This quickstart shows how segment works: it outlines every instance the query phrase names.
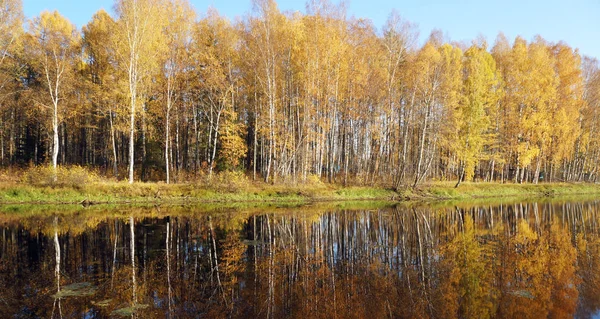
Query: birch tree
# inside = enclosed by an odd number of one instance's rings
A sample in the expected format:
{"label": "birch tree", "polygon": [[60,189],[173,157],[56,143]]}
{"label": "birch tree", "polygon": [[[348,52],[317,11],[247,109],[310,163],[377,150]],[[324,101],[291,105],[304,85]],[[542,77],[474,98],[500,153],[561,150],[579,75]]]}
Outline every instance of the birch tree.
{"label": "birch tree", "polygon": [[76,49],[78,45],[79,37],[76,29],[74,25],[56,11],[52,12],[43,12],[39,17],[34,19],[30,26],[31,46],[33,58],[32,63],[41,75],[43,79],[42,81],[49,97],[49,103],[41,102],[44,106],[50,109],[53,141],[52,146],[52,166],[56,172],[59,150],[59,124],[61,121],[61,110],[59,108],[60,103],[65,100],[68,82],[72,78],[73,66],[76,61]]}
{"label": "birch tree", "polygon": [[[556,76],[558,80],[557,87],[557,103],[553,103],[550,111],[553,121],[551,128],[551,148],[549,152],[552,167],[559,165],[564,161],[569,161],[573,159],[574,154],[582,152],[583,145],[575,140],[581,135],[583,103],[584,80],[582,74],[581,58],[576,50],[572,49],[564,43],[560,43],[553,46],[551,49],[556,62],[555,66]],[[587,157],[582,160],[577,162],[577,176],[579,177],[582,172],[578,167],[586,167]]]}
{"label": "birch tree", "polygon": [[0,3],[0,165],[4,164],[5,160],[5,146],[4,137],[9,130],[8,129],[2,113],[6,110],[7,99],[12,96],[18,87],[18,83],[13,79],[21,72],[22,68],[20,64],[15,58],[21,53],[22,47],[19,40],[22,38],[23,30],[22,26],[23,20],[22,4],[20,0],[1,0]]}
{"label": "birch tree", "polygon": [[[22,5],[21,0],[0,0],[0,68],[4,68],[6,59],[14,58],[14,51],[18,44],[18,40],[23,31],[22,28],[23,18]],[[6,83],[6,79],[2,78],[0,81],[0,91]]]}
{"label": "birch tree", "polygon": [[163,29],[166,22],[164,9],[159,0],[118,0],[115,6],[118,18],[116,30],[113,41],[120,64],[126,72],[128,81],[129,117],[129,183],[134,183],[134,178],[136,113],[141,102],[140,97],[149,86],[148,82],[150,75],[159,68],[159,59],[165,47]]}
{"label": "birch tree", "polygon": [[185,0],[172,0],[167,2],[167,24],[164,33],[167,49],[162,63],[163,69],[163,74],[166,83],[165,102],[165,161],[166,183],[170,184],[171,150],[171,138],[170,134],[171,112],[181,95],[177,88],[178,82],[182,77],[188,63],[188,51],[190,50],[191,32],[193,23],[195,18],[195,14],[189,3]]}
{"label": "birch tree", "polygon": [[254,49],[258,50],[254,67],[258,69],[256,73],[261,89],[262,93],[266,99],[266,107],[268,115],[267,131],[268,151],[266,162],[266,168],[263,173],[265,182],[269,181],[272,174],[275,178],[274,170],[277,144],[276,123],[276,117],[279,104],[279,97],[277,84],[278,58],[278,28],[282,23],[283,17],[279,11],[277,4],[274,0],[254,0],[253,5],[259,17],[250,21],[251,28],[251,44],[255,45]]}
{"label": "birch tree", "polygon": [[[227,125],[233,125],[236,119],[231,116],[235,114],[236,98],[239,78],[238,71],[239,57],[237,48],[239,40],[234,28],[226,18],[220,16],[216,10],[209,9],[206,17],[199,22],[195,34],[196,45],[195,50],[195,60],[198,64],[199,89],[201,96],[201,103],[208,123],[208,152],[209,176],[215,169],[218,150],[218,143],[223,130],[222,128],[224,119],[228,121]],[[234,133],[230,130],[228,134]]]}

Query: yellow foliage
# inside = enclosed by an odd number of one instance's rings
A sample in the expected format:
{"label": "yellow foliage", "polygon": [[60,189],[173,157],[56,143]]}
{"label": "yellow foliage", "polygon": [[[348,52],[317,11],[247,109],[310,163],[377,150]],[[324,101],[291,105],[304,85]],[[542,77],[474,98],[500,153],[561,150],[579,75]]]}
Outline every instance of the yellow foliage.
{"label": "yellow foliage", "polygon": [[27,170],[22,176],[23,182],[30,185],[43,186],[58,186],[65,187],[82,188],[91,183],[96,182],[100,179],[97,174],[81,166],[69,166],[71,167],[59,166],[55,171],[52,167],[46,166],[37,166]]}

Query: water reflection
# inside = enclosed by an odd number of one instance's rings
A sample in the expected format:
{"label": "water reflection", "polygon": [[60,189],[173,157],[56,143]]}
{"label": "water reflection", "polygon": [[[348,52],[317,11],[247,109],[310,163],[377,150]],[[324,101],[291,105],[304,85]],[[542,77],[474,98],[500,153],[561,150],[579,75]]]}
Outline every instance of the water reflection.
{"label": "water reflection", "polygon": [[600,310],[600,233],[598,227],[600,202],[574,202],[570,203],[520,203],[505,205],[458,207],[400,207],[380,209],[307,211],[292,208],[287,212],[246,213],[237,211],[222,213],[199,214],[186,209],[185,213],[172,214],[164,209],[151,209],[129,214],[35,214],[29,217],[1,216],[0,275],[0,314],[20,318],[101,318],[114,317],[155,318],[293,317],[306,318],[542,318],[590,318]]}

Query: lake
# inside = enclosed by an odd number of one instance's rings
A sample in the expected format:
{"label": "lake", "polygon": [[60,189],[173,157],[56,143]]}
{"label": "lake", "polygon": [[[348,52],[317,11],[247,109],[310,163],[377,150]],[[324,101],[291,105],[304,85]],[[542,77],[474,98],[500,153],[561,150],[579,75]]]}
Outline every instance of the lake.
{"label": "lake", "polygon": [[360,203],[354,204],[331,203],[294,207],[263,206],[254,207],[118,206],[77,207],[73,206],[15,206],[0,209],[0,318],[320,318],[591,318],[597,316],[600,308],[600,201],[592,199],[554,199],[545,201],[415,204]]}

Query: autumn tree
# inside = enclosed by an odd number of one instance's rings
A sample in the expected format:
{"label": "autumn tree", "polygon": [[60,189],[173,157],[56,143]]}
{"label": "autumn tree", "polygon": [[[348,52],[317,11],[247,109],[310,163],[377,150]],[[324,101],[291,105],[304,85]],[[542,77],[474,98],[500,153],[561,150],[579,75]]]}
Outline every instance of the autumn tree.
{"label": "autumn tree", "polygon": [[23,32],[22,24],[23,20],[22,4],[20,0],[4,0],[0,2],[0,164],[4,164],[5,158],[5,144],[4,139],[5,135],[8,130],[3,114],[6,110],[6,105],[13,95],[18,85],[15,80],[16,76],[22,71],[22,64],[18,62],[16,58],[19,54],[22,47],[19,43]]}
{"label": "autumn tree", "polygon": [[493,132],[496,136],[496,144],[490,146],[491,160],[489,171],[490,180],[494,180],[494,176],[496,176],[496,165],[499,164],[499,178],[502,182],[507,178],[505,173],[508,166],[512,164],[508,159],[512,158],[514,148],[513,146],[516,142],[510,131],[515,128],[510,125],[512,119],[506,92],[507,75],[509,68],[511,46],[504,34],[500,33],[497,37],[493,47],[492,46],[491,53],[496,63],[497,70],[501,78],[499,84],[501,95],[493,113],[492,123],[492,128]]}
{"label": "autumn tree", "polygon": [[219,136],[220,147],[219,156],[225,170],[233,170],[237,169],[245,156],[247,155],[248,149],[243,138],[246,132],[246,127],[239,121],[237,112],[231,109],[226,109],[223,114],[223,123],[221,126],[221,132]]}
{"label": "autumn tree", "polygon": [[63,110],[59,110],[59,104],[65,100],[68,88],[73,77],[73,70],[77,55],[77,47],[79,43],[79,36],[74,25],[56,11],[52,12],[44,12],[30,24],[30,35],[32,64],[42,77],[41,81],[48,93],[49,103],[40,101],[42,105],[50,110],[53,136],[52,153],[52,166],[56,171],[59,151],[59,125]]}
{"label": "autumn tree", "polygon": [[494,135],[490,136],[492,120],[490,116],[490,110],[498,103],[499,97],[498,89],[500,77],[496,69],[496,64],[491,54],[487,52],[485,46],[472,45],[464,54],[463,69],[463,89],[456,114],[458,130],[458,141],[456,151],[460,166],[457,186],[464,180],[469,180],[473,178],[475,167],[483,155],[484,147],[492,142]]}
{"label": "autumn tree", "polygon": [[166,22],[163,2],[156,0],[118,0],[115,6],[118,18],[116,30],[112,44],[115,45],[115,52],[119,60],[119,64],[127,74],[128,82],[129,117],[130,124],[129,133],[129,184],[134,182],[134,162],[136,115],[140,103],[144,103],[140,98],[148,86],[149,76],[159,68],[159,58],[165,47],[163,29]]}
{"label": "autumn tree", "polygon": [[409,111],[410,100],[402,93],[406,93],[405,79],[403,78],[403,74],[407,67],[410,51],[416,41],[418,33],[415,26],[409,22],[401,18],[397,12],[393,11],[388,18],[383,30],[383,36],[381,40],[384,49],[385,69],[387,88],[387,107],[390,112],[395,112],[398,117],[395,137],[398,141],[398,168],[396,176],[395,186],[399,187],[405,176],[406,170],[408,143],[409,134],[408,133]]}
{"label": "autumn tree", "polygon": [[[531,129],[534,145],[534,149],[538,149],[532,181],[537,184],[539,180],[542,160],[549,151],[549,145],[551,141],[552,129],[551,119],[552,110],[556,108],[557,100],[557,90],[559,83],[554,67],[556,61],[553,56],[549,46],[546,41],[541,38],[537,38],[530,46],[530,64],[531,70],[529,75],[534,81],[534,87],[530,89],[529,104],[533,110],[530,123],[525,126]],[[576,117],[576,114],[571,115]]]}
{"label": "autumn tree", "polygon": [[469,214],[465,214],[463,223],[454,230],[457,232],[452,240],[445,244],[440,249],[444,258],[441,264],[449,268],[448,277],[443,280],[453,284],[456,290],[456,299],[452,302],[458,302],[458,317],[463,318],[489,318],[494,317],[495,312],[494,305],[495,300],[492,275],[488,270],[493,267],[493,256],[489,246],[482,245],[479,240],[476,227],[474,224],[473,219]]}
{"label": "autumn tree", "polygon": [[165,161],[166,183],[170,183],[170,170],[172,161],[171,138],[170,133],[171,115],[171,111],[177,102],[183,100],[182,92],[178,88],[184,74],[186,68],[189,63],[188,59],[190,47],[192,25],[196,15],[187,0],[173,0],[167,2],[167,6],[166,15],[168,20],[164,31],[164,35],[166,42],[167,50],[162,62],[163,71],[162,72],[166,82],[165,97]]}
{"label": "autumn tree", "polygon": [[[23,19],[22,4],[20,0],[2,0],[0,3],[0,68],[6,71],[6,60],[9,59],[14,58],[15,54],[15,50],[18,46],[18,40],[23,31],[22,28]],[[0,82],[0,90],[4,88],[8,79],[3,76]]]}
{"label": "autumn tree", "polygon": [[91,103],[98,104],[100,111],[108,118],[110,133],[110,142],[112,151],[113,171],[114,176],[117,177],[118,173],[118,164],[115,120],[119,103],[119,97],[124,95],[121,77],[118,71],[118,65],[116,64],[114,47],[109,45],[111,40],[111,35],[115,30],[116,25],[114,20],[104,10],[100,10],[93,16],[91,21],[83,29],[83,46],[87,59],[87,69],[88,75],[86,78],[91,84]]}
{"label": "autumn tree", "polygon": [[414,74],[412,80],[414,84],[417,104],[421,106],[416,116],[419,122],[417,128],[416,161],[414,171],[413,188],[425,178],[434,159],[436,151],[442,143],[453,139],[451,129],[454,125],[454,110],[457,106],[462,83],[460,77],[462,53],[460,49],[449,44],[438,45],[434,40],[429,41],[418,53],[415,62]]}
{"label": "autumn tree", "polygon": [[249,35],[250,39],[248,44],[256,50],[256,55],[254,60],[256,71],[256,77],[259,83],[261,92],[265,99],[266,111],[268,115],[266,129],[260,129],[266,132],[266,138],[268,142],[268,151],[265,159],[266,167],[263,173],[265,181],[269,181],[272,174],[275,169],[275,150],[277,146],[276,119],[278,104],[277,72],[279,64],[277,58],[281,56],[278,53],[278,28],[283,22],[283,17],[278,8],[275,0],[256,0],[252,3],[258,15],[258,17],[249,22],[251,30]]}
{"label": "autumn tree", "polygon": [[[552,119],[551,139],[549,152],[552,167],[560,166],[563,161],[569,161],[573,159],[573,154],[577,154],[584,145],[575,142],[581,133],[581,112],[583,109],[583,93],[584,85],[581,68],[581,58],[576,50],[572,49],[564,43],[560,43],[551,47],[556,63],[555,69],[557,79],[558,79],[556,96],[557,102],[553,103],[550,112]],[[556,171],[553,168],[550,175]]]}
{"label": "autumn tree", "polygon": [[514,177],[516,182],[522,182],[526,180],[525,172],[535,159],[534,181],[537,182],[544,152],[548,152],[548,147],[550,140],[550,111],[556,103],[556,94],[557,80],[554,69],[554,60],[545,42],[541,38],[529,45],[523,38],[517,38],[509,55],[508,66],[505,74],[507,110],[505,114],[507,123],[507,134],[516,166]]}
{"label": "autumn tree", "polygon": [[[329,181],[333,181],[333,173],[339,165],[340,160],[338,156],[340,147],[338,140],[341,132],[341,128],[336,121],[342,110],[342,104],[347,93],[342,89],[347,81],[351,62],[352,49],[356,50],[354,54],[364,54],[363,61],[378,69],[371,59],[376,59],[379,55],[364,51],[380,49],[378,44],[371,36],[373,29],[369,22],[358,19],[352,22],[347,22],[345,17],[346,11],[343,4],[335,5],[328,1],[321,1],[311,1],[307,7],[310,15],[305,18],[306,31],[308,35],[306,46],[307,68],[305,72],[305,78],[308,82],[306,93],[308,112],[307,116],[312,116],[314,120],[309,124],[309,141],[313,146],[311,151],[314,173],[320,177],[325,173]],[[369,85],[361,92],[369,94]],[[375,85],[375,77],[372,82],[365,83]],[[369,175],[368,170],[363,170],[364,174]],[[368,134],[365,139],[372,138]],[[351,32],[355,37],[350,37]],[[367,152],[364,157],[369,157]],[[373,112],[372,116],[378,116]]]}
{"label": "autumn tree", "polygon": [[[197,64],[197,79],[199,79],[198,87],[201,98],[201,104],[208,122],[208,147],[209,172],[211,176],[216,164],[218,145],[225,125],[225,135],[222,140],[227,142],[223,145],[222,153],[235,156],[227,159],[237,163],[240,153],[245,155],[244,146],[240,145],[239,141],[236,137],[243,132],[237,129],[236,103],[239,81],[238,67],[240,57],[236,48],[240,42],[234,28],[226,18],[219,16],[218,11],[210,9],[205,18],[199,22],[195,31],[195,60]],[[231,147],[239,148],[237,153]]]}
{"label": "autumn tree", "polygon": [[587,172],[588,180],[592,181],[596,180],[599,167],[600,141],[597,133],[600,126],[600,67],[597,59],[587,57],[583,59],[582,68],[582,76],[584,84],[583,94],[584,104],[581,110],[582,116],[582,126],[581,133],[578,139],[579,150],[577,154],[578,160],[584,164],[581,168],[583,172]]}
{"label": "autumn tree", "polygon": [[436,88],[440,86],[441,78],[439,67],[441,59],[440,54],[432,42],[428,42],[417,52],[406,79],[413,91],[410,104],[415,110],[415,119],[414,128],[416,136],[411,142],[417,152],[415,163],[411,169],[413,176],[412,186],[415,187],[425,174],[422,173],[426,147],[433,114],[433,107],[436,101],[435,98]]}
{"label": "autumn tree", "polygon": [[[432,131],[434,139],[434,153],[430,157],[429,161],[432,161],[436,156],[440,156],[440,160],[444,156],[445,150],[450,149],[456,144],[460,137],[460,134],[457,129],[460,116],[457,114],[461,99],[464,82],[461,76],[463,73],[463,51],[457,46],[449,44],[443,44],[439,49],[442,58],[441,65],[441,80],[439,88],[433,88],[433,94],[437,95],[437,104],[434,109],[432,120]],[[440,148],[440,154],[435,150],[437,140],[439,140]],[[453,166],[452,161],[448,160],[448,166]],[[432,164],[428,162],[428,167]]]}

